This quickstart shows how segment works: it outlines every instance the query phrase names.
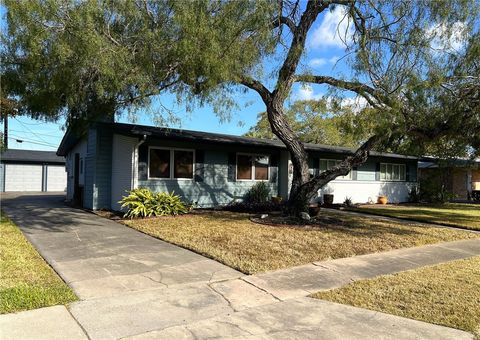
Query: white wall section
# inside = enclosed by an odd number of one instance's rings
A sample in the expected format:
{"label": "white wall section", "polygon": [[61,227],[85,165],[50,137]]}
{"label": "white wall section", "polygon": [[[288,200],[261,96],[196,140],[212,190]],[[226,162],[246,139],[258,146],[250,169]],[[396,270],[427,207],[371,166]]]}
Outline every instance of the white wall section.
{"label": "white wall section", "polygon": [[399,182],[361,181],[350,181],[346,180],[342,181],[333,181],[329,183],[323,188],[319,190],[318,201],[323,202],[323,194],[334,194],[334,203],[343,203],[347,197],[351,198],[354,203],[366,203],[370,201],[376,203],[378,196],[386,196],[389,203],[394,203],[407,202],[408,200],[409,192],[416,182]]}

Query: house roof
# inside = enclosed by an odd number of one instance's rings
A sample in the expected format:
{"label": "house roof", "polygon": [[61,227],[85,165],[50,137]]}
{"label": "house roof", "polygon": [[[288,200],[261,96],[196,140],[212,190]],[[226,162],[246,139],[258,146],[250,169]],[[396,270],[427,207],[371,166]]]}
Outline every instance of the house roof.
{"label": "house roof", "polygon": [[[263,139],[248,137],[224,134],[178,129],[120,123],[97,123],[97,126],[108,128],[112,128],[115,133],[127,135],[136,135],[140,137],[144,135],[162,139],[208,143],[265,147],[282,149],[286,149],[285,145],[281,141],[273,139]],[[305,147],[307,151],[311,151],[327,153],[352,154],[357,150],[353,148],[333,146],[319,144],[305,143]],[[78,141],[78,137],[76,140],[67,132],[62,141],[57,152],[58,155],[65,155]],[[372,151],[370,155],[386,157],[410,159],[419,159],[416,157],[389,153],[385,153]]]}
{"label": "house roof", "polygon": [[13,149],[9,149],[1,153],[0,158],[2,162],[12,162],[35,163],[54,163],[65,164],[65,160],[64,157],[57,156],[56,152],[48,151],[29,150]]}

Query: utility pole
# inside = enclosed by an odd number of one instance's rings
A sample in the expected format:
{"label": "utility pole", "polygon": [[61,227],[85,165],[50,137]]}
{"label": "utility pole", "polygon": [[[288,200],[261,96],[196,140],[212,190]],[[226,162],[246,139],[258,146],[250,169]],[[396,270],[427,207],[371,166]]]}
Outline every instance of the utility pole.
{"label": "utility pole", "polygon": [[8,149],[8,116],[5,112],[3,116],[4,120],[4,133],[3,138],[4,136],[4,148],[7,149]]}

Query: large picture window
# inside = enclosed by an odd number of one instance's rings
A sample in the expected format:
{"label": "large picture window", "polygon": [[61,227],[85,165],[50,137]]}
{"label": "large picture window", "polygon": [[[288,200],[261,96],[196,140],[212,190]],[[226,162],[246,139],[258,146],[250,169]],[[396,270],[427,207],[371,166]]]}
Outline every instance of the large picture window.
{"label": "large picture window", "polygon": [[150,148],[149,153],[149,178],[168,179],[192,179],[194,172],[194,151],[192,150],[174,149]]}
{"label": "large picture window", "polygon": [[405,164],[397,164],[385,163],[381,163],[380,166],[380,180],[383,181],[405,181],[406,179],[406,168]]}
{"label": "large picture window", "polygon": [[[320,163],[319,168],[320,172],[323,172],[331,169],[337,165],[341,162],[341,160],[327,159],[320,159]],[[344,176],[340,176],[335,179],[346,180],[350,180],[352,179],[351,172],[348,173],[348,174]]]}
{"label": "large picture window", "polygon": [[268,180],[269,176],[269,157],[264,155],[237,154],[237,180]]}

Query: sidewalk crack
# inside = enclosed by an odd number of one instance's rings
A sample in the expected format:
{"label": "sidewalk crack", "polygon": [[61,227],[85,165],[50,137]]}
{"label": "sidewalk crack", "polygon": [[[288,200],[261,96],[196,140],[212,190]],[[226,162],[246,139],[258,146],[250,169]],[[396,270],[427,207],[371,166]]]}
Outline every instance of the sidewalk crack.
{"label": "sidewalk crack", "polygon": [[282,302],[282,300],[270,292],[265,289],[260,287],[256,285],[251,282],[248,281],[243,278],[238,278],[241,280],[266,293],[271,296],[276,300],[280,302]]}

